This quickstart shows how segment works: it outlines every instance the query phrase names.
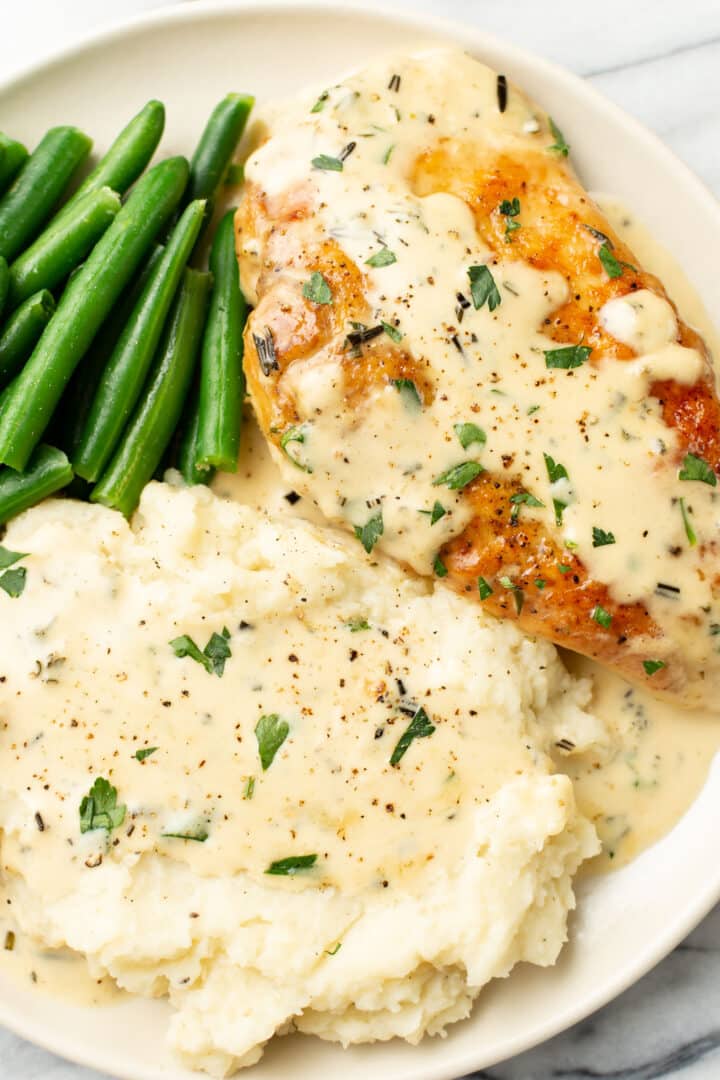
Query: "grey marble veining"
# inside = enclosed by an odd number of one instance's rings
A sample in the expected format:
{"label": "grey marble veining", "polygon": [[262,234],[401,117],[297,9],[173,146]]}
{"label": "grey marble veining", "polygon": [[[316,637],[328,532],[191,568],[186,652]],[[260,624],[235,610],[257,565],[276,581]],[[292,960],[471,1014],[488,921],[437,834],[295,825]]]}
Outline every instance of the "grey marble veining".
{"label": "grey marble veining", "polygon": [[[605,94],[661,136],[716,193],[720,193],[720,0],[606,0],[592,4],[578,0],[417,0],[394,0],[395,6],[445,16],[473,24],[541,54],[586,77]],[[720,906],[687,939],[651,973],[603,1010],[538,1048],[474,1076],[480,1080],[720,1080]],[[5,33],[0,34],[0,72],[5,74],[34,61],[72,36],[117,20],[122,14],[163,5],[164,0],[37,0],[28,0],[3,10]],[[0,1029],[0,1080],[105,1080],[99,1074],[64,1062]]]}

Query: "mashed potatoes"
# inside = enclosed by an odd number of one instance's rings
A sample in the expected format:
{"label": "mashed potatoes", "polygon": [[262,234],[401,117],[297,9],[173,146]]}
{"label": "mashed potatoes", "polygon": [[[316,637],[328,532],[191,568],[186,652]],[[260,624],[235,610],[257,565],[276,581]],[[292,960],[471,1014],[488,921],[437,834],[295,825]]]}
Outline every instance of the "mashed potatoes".
{"label": "mashed potatoes", "polygon": [[220,1075],[257,1060],[271,1035],[294,1028],[344,1043],[401,1036],[413,1041],[467,1015],[479,988],[520,961],[551,965],[565,939],[575,868],[599,849],[593,827],[576,811],[570,779],[553,773],[546,750],[563,739],[580,752],[602,735],[586,710],[590,685],[567,674],[550,645],[525,639],[512,625],[495,623],[441,585],[412,579],[389,563],[365,557],[358,542],[301,521],[276,521],[197,489],[151,484],[131,527],[117,514],[84,503],[50,501],[13,522],[2,544],[25,555],[26,588],[16,600],[0,595],[0,817],[3,890],[22,932],[51,947],[67,946],[86,955],[91,970],[140,995],[168,995],[175,1009],[169,1038],[188,1063]]}

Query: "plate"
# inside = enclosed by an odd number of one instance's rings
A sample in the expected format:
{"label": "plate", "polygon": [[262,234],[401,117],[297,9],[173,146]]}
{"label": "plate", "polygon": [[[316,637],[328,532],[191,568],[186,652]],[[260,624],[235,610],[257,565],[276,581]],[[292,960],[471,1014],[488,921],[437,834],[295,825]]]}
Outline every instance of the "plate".
{"label": "plate", "polygon": [[[720,210],[713,196],[658,140],[575,76],[479,31],[427,18],[345,5],[247,2],[180,6],[147,16],[95,37],[0,89],[2,127],[32,143],[53,123],[75,123],[93,134],[101,151],[130,115],[152,96],[162,99],[169,109],[162,154],[189,152],[213,104],[230,89],[253,91],[260,99],[288,94],[309,83],[325,83],[395,43],[422,44],[432,40],[454,40],[519,83],[555,117],[572,144],[574,162],[587,187],[615,193],[632,206],[681,263],[717,322],[720,312],[716,286],[716,253],[720,246]],[[470,1020],[452,1027],[446,1039],[431,1039],[414,1048],[398,1041],[347,1050],[300,1035],[276,1040],[252,1075],[262,1080],[328,1080],[342,1074],[345,1080],[442,1080],[490,1066],[563,1030],[618,994],[667,954],[720,898],[720,762],[717,758],[704,790],[673,832],[622,871],[581,885],[571,941],[554,969],[543,970],[522,964],[508,981],[498,981],[482,992]],[[0,977],[0,1022],[25,1037],[67,1058],[128,1080],[197,1080],[197,1075],[179,1067],[163,1046],[169,1010],[163,1002],[133,1001],[91,1010],[26,991]]]}

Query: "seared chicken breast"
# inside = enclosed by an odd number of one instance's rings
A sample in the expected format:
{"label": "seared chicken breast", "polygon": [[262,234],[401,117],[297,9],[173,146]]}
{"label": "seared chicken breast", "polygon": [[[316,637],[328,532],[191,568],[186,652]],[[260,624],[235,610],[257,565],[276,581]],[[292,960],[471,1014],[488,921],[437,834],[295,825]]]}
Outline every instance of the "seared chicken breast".
{"label": "seared chicken breast", "polygon": [[236,220],[242,284],[255,306],[246,330],[245,368],[255,412],[290,483],[315,501],[329,521],[351,528],[368,553],[383,550],[420,574],[437,576],[494,615],[515,620],[527,631],[589,656],[664,694],[692,704],[712,697],[718,683],[720,616],[717,552],[720,413],[708,351],[697,333],[683,323],[659,280],[647,273],[612,230],[573,172],[570,150],[559,127],[508,80],[455,49],[441,48],[384,60],[322,92],[268,113],[266,134],[246,165],[246,189]]}

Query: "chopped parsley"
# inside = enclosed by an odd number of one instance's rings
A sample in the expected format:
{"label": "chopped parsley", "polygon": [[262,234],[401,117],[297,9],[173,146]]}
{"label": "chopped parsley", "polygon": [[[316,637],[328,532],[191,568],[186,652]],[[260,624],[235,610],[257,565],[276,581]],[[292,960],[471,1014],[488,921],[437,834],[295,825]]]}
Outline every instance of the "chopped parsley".
{"label": "chopped parsley", "polygon": [[600,528],[594,526],[592,530],[592,545],[594,548],[611,545],[616,543],[615,535],[611,532],[607,532]]}
{"label": "chopped parsley", "polygon": [[510,503],[512,504],[511,521],[513,524],[517,522],[521,505],[525,505],[530,507],[541,508],[545,506],[542,502],[529,492],[521,491],[510,496]]}
{"label": "chopped parsley", "polygon": [[471,422],[455,423],[454,430],[463,448],[466,449],[470,446],[476,443],[483,446],[486,442],[486,434],[480,427]]}
{"label": "chopped parsley", "polygon": [[607,240],[600,248],[598,254],[601,263],[609,278],[614,279],[622,276],[623,270],[623,265],[615,256],[612,252]]}
{"label": "chopped parsley", "polygon": [[317,304],[332,304],[332,293],[329,285],[323,274],[315,270],[304,284],[302,289],[302,293],[305,298]]}
{"label": "chopped parsley", "polygon": [[243,798],[249,800],[253,798],[255,787],[255,776],[250,776],[247,780],[243,794]]}
{"label": "chopped parsley", "polygon": [[610,627],[612,620],[612,615],[608,612],[600,605],[596,605],[591,612],[591,618],[597,623],[606,629]]}
{"label": "chopped parsley", "polygon": [[391,380],[393,385],[399,393],[405,406],[411,411],[415,412],[422,408],[422,400],[416,385],[412,379],[405,378]]}
{"label": "chopped parsley", "polygon": [[686,508],[684,498],[678,499],[686,535],[690,546],[695,546],[697,543],[697,537],[690,522],[688,512]]}
{"label": "chopped parsley", "polygon": [[6,548],[0,545],[0,569],[5,569],[27,557],[27,553],[19,553]]}
{"label": "chopped parsley", "polygon": [[381,321],[381,326],[385,333],[390,337],[393,342],[398,343],[402,340],[403,336],[402,332],[398,328],[387,322]]}
{"label": "chopped parsley", "polygon": [[411,744],[415,739],[429,737],[435,730],[435,725],[432,724],[423,708],[419,707],[407,728],[398,741],[390,758],[390,765],[394,766],[398,764],[405,754]]}
{"label": "chopped parsley", "polygon": [[527,408],[527,414],[528,416],[532,415],[540,409],[540,405],[535,404]]}
{"label": "chopped parsley", "polygon": [[0,577],[0,587],[10,598],[17,598],[21,596],[25,588],[27,576],[27,570],[23,567],[18,567],[5,571]]}
{"label": "chopped parsley", "polygon": [[480,576],[478,579],[478,588],[480,599],[484,601],[488,597],[493,594],[493,589],[484,577]]}
{"label": "chopped parsley", "polygon": [[[544,453],[544,459],[549,480],[552,485],[563,479],[569,479],[568,473],[565,467],[560,463],[555,462],[553,458],[548,454]],[[562,524],[563,516],[563,511],[568,505],[562,500],[553,497],[553,505],[555,513],[555,521],[558,526]]]}
{"label": "chopped parsley", "polygon": [[660,670],[666,667],[666,663],[664,661],[656,660],[643,660],[643,667],[647,675],[651,676]]}
{"label": "chopped parsley", "polygon": [[329,91],[325,90],[320,95],[310,111],[313,114],[321,112],[324,108],[329,98]]}
{"label": "chopped parsley", "polygon": [[535,578],[534,583],[538,589],[542,591],[545,588],[546,582],[543,578]]}
{"label": "chopped parsley", "polygon": [[705,460],[690,453],[685,456],[683,461],[683,465],[678,474],[678,478],[683,481],[699,481],[707,484],[713,487],[717,486],[717,478],[715,472]]}
{"label": "chopped parsley", "polygon": [[431,527],[445,516],[447,512],[446,510],[440,502],[436,500],[433,506],[432,510],[420,510],[419,513],[430,517],[430,521]]}
{"label": "chopped parsley", "polygon": [[381,268],[393,264],[398,260],[396,256],[388,247],[385,246],[365,260],[366,265],[376,268]]}
{"label": "chopped parsley", "polygon": [[324,171],[335,171],[339,172],[343,171],[343,162],[340,158],[322,154],[312,159],[312,166],[316,169]]}
{"label": "chopped parsley", "polygon": [[433,486],[437,486],[442,485],[447,487],[451,490],[461,490],[477,478],[478,475],[485,471],[483,466],[479,463],[474,461],[467,461],[454,466],[435,477],[432,482]]}
{"label": "chopped parsley", "polygon": [[565,575],[571,571],[571,566],[564,564],[558,563],[557,565],[559,572],[563,575]]}
{"label": "chopped parsley", "polygon": [[446,577],[448,573],[447,568],[438,554],[434,557],[433,567],[434,573],[440,578]]}
{"label": "chopped parsley", "polygon": [[501,303],[502,299],[493,277],[492,273],[487,265],[476,265],[469,267],[468,272],[472,300],[475,309],[479,310],[487,302],[490,312],[494,311]]}
{"label": "chopped parsley", "polygon": [[583,346],[578,344],[544,351],[546,367],[550,369],[574,369],[582,366],[588,359],[592,351],[591,347]]}
{"label": "chopped parsley", "polygon": [[499,579],[500,584],[507,590],[512,592],[516,608],[517,615],[520,615],[524,605],[524,591],[507,576],[504,576]]}
{"label": "chopped parsley", "polygon": [[98,776],[87,795],[81,801],[79,811],[81,833],[102,829],[108,832],[120,827],[124,823],[127,806],[117,804],[117,789],[104,778]]}
{"label": "chopped parsley", "polygon": [[181,833],[170,832],[160,834],[164,838],[171,838],[203,843],[207,840],[209,835],[206,824],[199,823],[189,831]]}
{"label": "chopped parsley", "polygon": [[373,514],[363,526],[354,525],[354,533],[356,537],[362,544],[368,554],[371,553],[375,545],[383,534],[384,530],[382,511],[380,510]]}
{"label": "chopped parsley", "polygon": [[306,854],[308,855],[291,856],[272,862],[269,867],[265,870],[265,874],[281,876],[292,876],[299,871],[310,869],[314,866],[317,860],[317,854]]}
{"label": "chopped parsley", "polygon": [[225,626],[221,634],[213,633],[202,652],[193,639],[188,635],[182,635],[168,642],[178,658],[189,657],[203,666],[208,673],[222,677],[226,660],[230,658],[232,654],[228,642],[231,633]]}
{"label": "chopped parsley", "polygon": [[520,213],[521,208],[519,199],[515,197],[511,200],[503,200],[500,204],[499,211],[505,218],[505,241],[509,243],[512,239],[512,233],[521,227],[520,223],[514,220]]}
{"label": "chopped parsley", "polygon": [[157,751],[158,747],[139,748],[135,753],[135,757],[140,763]]}
{"label": "chopped parsley", "polygon": [[304,464],[291,455],[287,448],[289,443],[296,442],[300,444],[304,444],[306,440],[306,428],[304,424],[297,426],[292,426],[285,431],[281,437],[280,442],[280,448],[288,459],[299,469],[307,473],[312,473],[312,468],[308,465]]}
{"label": "chopped parsley", "polygon": [[337,942],[331,950],[325,950],[326,955],[333,956],[337,954],[340,949],[342,944],[341,942]]}
{"label": "chopped parsley", "polygon": [[353,633],[371,629],[367,619],[361,617],[351,618],[345,625]]}
{"label": "chopped parsley", "polygon": [[267,770],[271,765],[277,753],[289,734],[289,724],[276,713],[264,715],[258,720],[255,729],[255,733],[258,745],[259,755],[263,771]]}
{"label": "chopped parsley", "polygon": [[556,143],[549,146],[547,150],[556,152],[562,156],[567,157],[569,153],[570,147],[566,141],[563,134],[550,116],[549,119],[549,126]]}

